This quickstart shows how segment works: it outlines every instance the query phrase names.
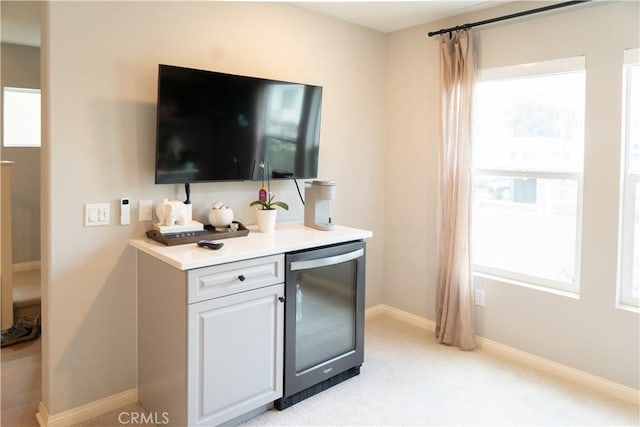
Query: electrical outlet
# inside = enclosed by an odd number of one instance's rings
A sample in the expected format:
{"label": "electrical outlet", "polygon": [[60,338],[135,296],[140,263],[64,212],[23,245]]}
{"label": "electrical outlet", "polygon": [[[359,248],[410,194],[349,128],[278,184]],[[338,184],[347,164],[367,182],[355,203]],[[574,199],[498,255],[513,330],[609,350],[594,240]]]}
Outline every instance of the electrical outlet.
{"label": "electrical outlet", "polygon": [[152,208],[152,200],[141,200],[139,201],[139,205],[138,214],[139,212],[138,219],[140,221],[152,221],[152,213],[153,215]]}
{"label": "electrical outlet", "polygon": [[483,289],[475,289],[475,305],[483,307],[485,306],[485,290]]}

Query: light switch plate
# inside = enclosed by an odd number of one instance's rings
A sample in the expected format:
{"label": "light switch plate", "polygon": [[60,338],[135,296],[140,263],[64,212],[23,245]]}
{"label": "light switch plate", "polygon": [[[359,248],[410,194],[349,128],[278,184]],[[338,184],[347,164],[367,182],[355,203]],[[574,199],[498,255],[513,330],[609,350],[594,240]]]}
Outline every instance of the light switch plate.
{"label": "light switch plate", "polygon": [[138,220],[141,221],[152,221],[152,200],[140,200],[139,202],[138,215]]}
{"label": "light switch plate", "polygon": [[85,208],[84,225],[88,226],[109,225],[110,221],[110,203],[94,203],[92,204],[85,204]]}

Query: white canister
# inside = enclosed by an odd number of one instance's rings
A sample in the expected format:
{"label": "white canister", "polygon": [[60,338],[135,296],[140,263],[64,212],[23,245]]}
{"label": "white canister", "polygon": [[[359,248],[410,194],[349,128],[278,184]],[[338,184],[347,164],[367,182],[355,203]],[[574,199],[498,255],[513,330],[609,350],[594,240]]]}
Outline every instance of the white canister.
{"label": "white canister", "polygon": [[234,216],[233,210],[227,207],[221,202],[215,202],[212,208],[209,212],[208,217],[210,224],[215,227],[227,227],[233,222]]}

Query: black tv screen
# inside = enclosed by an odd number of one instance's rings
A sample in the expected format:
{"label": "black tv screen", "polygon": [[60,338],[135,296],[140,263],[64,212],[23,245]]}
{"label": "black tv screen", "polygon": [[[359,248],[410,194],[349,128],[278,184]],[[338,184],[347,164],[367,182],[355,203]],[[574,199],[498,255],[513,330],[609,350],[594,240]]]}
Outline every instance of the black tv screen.
{"label": "black tv screen", "polygon": [[280,81],[165,65],[159,65],[156,146],[156,183],[188,183],[214,181],[237,181],[262,179],[263,169],[258,166],[263,162],[267,165],[272,178],[317,178],[322,87],[304,84]]}

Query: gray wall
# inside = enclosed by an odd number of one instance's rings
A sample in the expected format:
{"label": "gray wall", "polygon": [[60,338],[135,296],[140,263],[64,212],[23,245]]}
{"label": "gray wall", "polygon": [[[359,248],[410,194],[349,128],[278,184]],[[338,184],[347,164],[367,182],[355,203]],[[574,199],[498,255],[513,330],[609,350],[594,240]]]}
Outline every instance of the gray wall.
{"label": "gray wall", "polygon": [[[383,210],[385,114],[384,93],[386,64],[385,35],[321,16],[288,4],[217,2],[46,2],[43,33],[44,155],[44,198],[49,201],[45,211],[43,274],[45,340],[43,344],[43,401],[51,415],[136,387],[136,304],[135,253],[128,245],[129,238],[142,237],[151,224],[136,221],[138,200],[184,197],[182,185],[154,185],[155,118],[158,63],[162,63],[316,84],[324,86],[319,173],[321,179],[335,179],[339,185],[331,213],[336,223],[372,230],[375,236],[368,243],[367,305],[381,303],[382,273]],[[248,224],[256,223],[254,210],[247,205],[257,197],[258,183],[193,184],[194,218],[204,220],[213,201],[221,200],[234,209],[238,219]],[[104,227],[82,227],[83,205],[94,202],[111,202],[112,224]],[[271,184],[278,197],[291,205],[291,211],[279,211],[279,220],[301,220],[303,211],[293,182]],[[117,226],[117,202],[124,195],[132,198],[132,225]],[[183,343],[167,340],[167,350]]]}
{"label": "gray wall", "polygon": [[[14,264],[36,261],[40,261],[40,148],[27,147],[29,148],[1,147],[0,159],[13,161],[12,202],[13,260]],[[2,43],[1,48],[1,69],[2,87],[13,87],[40,88],[40,48]],[[0,100],[2,95],[0,91]]]}
{"label": "gray wall", "polygon": [[[476,287],[486,289],[486,306],[476,308],[477,334],[483,337],[636,389],[640,387],[640,325],[638,313],[616,307],[618,218],[621,146],[622,64],[624,49],[639,47],[640,2],[600,2],[478,28],[475,33],[478,67],[483,68],[522,64],[558,58],[586,55],[586,121],[580,295],[568,296],[476,276]],[[413,227],[386,234],[385,247],[411,247],[412,251],[390,251],[385,254],[385,276],[384,301],[390,305],[428,319],[435,319],[436,256],[437,170],[439,135],[438,40],[424,37],[427,32],[466,22],[472,22],[535,7],[535,2],[509,5],[393,33],[389,40],[389,134],[386,172],[389,177],[386,196],[387,211],[385,221],[387,229],[402,221],[410,223]]]}

